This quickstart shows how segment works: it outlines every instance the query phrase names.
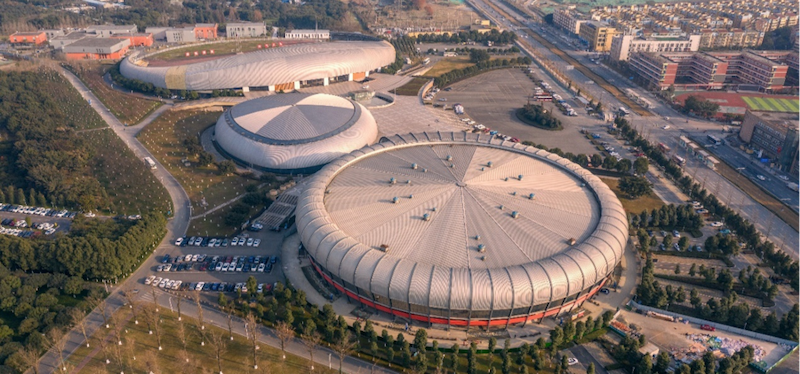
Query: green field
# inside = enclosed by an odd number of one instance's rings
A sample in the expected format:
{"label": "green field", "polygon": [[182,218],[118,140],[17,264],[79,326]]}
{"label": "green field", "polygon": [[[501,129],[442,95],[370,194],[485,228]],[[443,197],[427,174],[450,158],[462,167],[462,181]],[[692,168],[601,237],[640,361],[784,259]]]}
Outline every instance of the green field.
{"label": "green field", "polygon": [[741,97],[747,104],[750,109],[760,111],[792,112],[796,113],[800,112],[800,102],[798,99],[794,99],[751,97]]}
{"label": "green field", "polygon": [[214,50],[216,55],[234,54],[240,52],[249,52],[259,50],[258,46],[262,45],[266,42],[271,42],[271,38],[254,38],[252,39],[238,40],[234,41],[217,43],[204,43],[192,45],[172,50],[167,51],[151,56],[150,59],[157,60],[168,60],[183,59],[192,60],[184,55],[188,52],[191,54],[198,52]]}

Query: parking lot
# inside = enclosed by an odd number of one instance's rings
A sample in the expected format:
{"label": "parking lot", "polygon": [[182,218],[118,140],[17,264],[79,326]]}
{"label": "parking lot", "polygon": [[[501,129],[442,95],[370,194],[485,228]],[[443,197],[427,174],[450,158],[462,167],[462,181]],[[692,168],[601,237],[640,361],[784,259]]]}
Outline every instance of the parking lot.
{"label": "parking lot", "polygon": [[[527,96],[533,93],[535,85],[520,69],[503,69],[485,73],[456,83],[450,86],[453,90],[439,92],[435,99],[446,98],[449,104],[458,103],[463,104],[466,115],[479,123],[505,134],[523,140],[529,140],[552,147],[558,147],[567,152],[591,154],[599,153],[578,130],[585,128],[594,132],[604,132],[605,125],[598,119],[585,117],[585,113],[578,117],[569,117],[561,114],[553,104],[546,104],[562,122],[564,129],[560,131],[548,131],[527,125],[516,119],[515,111],[525,105],[528,101]],[[570,104],[576,108],[581,108],[576,104]]]}
{"label": "parking lot", "polygon": [[[32,237],[44,235],[52,235],[58,232],[68,232],[72,223],[72,218],[31,214],[27,213],[19,213],[6,210],[0,209],[0,220],[3,224],[0,227],[0,234],[11,235],[23,237]],[[31,222],[30,227],[26,221],[26,217]]]}
{"label": "parking lot", "polygon": [[[235,292],[236,283],[245,283],[250,276],[254,276],[258,284],[264,284],[264,292],[277,281],[284,282],[285,278],[282,269],[282,260],[280,256],[280,249],[283,239],[283,233],[267,230],[262,230],[257,232],[245,231],[237,236],[243,240],[243,245],[232,245],[232,238],[204,238],[199,246],[189,244],[190,238],[183,239],[184,243],[174,246],[173,250],[166,252],[167,258],[166,263],[163,257],[157,258],[157,263],[151,267],[151,277],[163,279],[157,284],[149,284],[165,289],[168,283],[163,280],[182,282],[176,287],[173,282],[173,289],[187,291],[193,285],[193,289],[208,291],[221,291],[220,287],[224,282],[225,292]],[[213,239],[218,239],[219,245],[209,246]],[[260,244],[255,246],[256,240],[260,240]],[[227,246],[222,245],[226,241]],[[146,279],[141,280],[144,284]]]}

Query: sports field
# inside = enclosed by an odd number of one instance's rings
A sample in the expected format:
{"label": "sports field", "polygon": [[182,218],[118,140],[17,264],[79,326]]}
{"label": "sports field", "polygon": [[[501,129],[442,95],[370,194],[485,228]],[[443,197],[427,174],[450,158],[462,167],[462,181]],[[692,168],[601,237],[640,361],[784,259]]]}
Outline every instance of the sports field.
{"label": "sports field", "polygon": [[798,99],[768,98],[744,96],[742,98],[751,110],[764,111],[793,112],[800,112],[800,102]]}

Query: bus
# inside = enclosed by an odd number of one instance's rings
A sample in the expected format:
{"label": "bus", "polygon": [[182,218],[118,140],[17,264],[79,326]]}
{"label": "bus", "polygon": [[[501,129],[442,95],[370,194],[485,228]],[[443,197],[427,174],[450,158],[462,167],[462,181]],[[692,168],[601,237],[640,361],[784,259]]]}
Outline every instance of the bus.
{"label": "bus", "polygon": [[711,134],[707,135],[707,138],[710,144],[717,145],[721,145],[721,139],[713,135],[709,135]]}
{"label": "bus", "polygon": [[549,95],[545,94],[540,94],[538,95],[534,95],[533,98],[534,100],[539,101],[546,101],[551,102],[553,99],[553,97]]}
{"label": "bus", "polygon": [[152,169],[156,169],[157,168],[155,162],[149,157],[145,157],[144,160],[145,164]]}

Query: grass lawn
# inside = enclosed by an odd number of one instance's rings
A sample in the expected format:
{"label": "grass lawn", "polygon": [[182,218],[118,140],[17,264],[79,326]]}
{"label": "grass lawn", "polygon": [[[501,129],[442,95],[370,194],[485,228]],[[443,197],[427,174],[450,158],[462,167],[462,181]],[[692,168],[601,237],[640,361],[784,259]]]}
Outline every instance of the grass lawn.
{"label": "grass lawn", "polygon": [[[170,60],[185,59],[191,62],[194,52],[198,52],[214,50],[214,55],[234,54],[240,52],[248,52],[258,50],[258,46],[269,42],[271,47],[272,41],[268,38],[260,38],[256,39],[248,39],[244,40],[210,44],[198,44],[163,52],[148,58],[155,60]],[[185,55],[188,51],[192,56],[188,58]],[[202,54],[198,57],[204,57]]]}
{"label": "grass lawn", "polygon": [[415,77],[410,81],[395,90],[397,95],[408,96],[417,96],[419,91],[421,87],[427,83],[430,79],[429,78]]}
{"label": "grass lawn", "polygon": [[[157,351],[157,341],[155,335],[148,334],[147,325],[140,314],[138,326],[131,320],[124,326],[127,332],[123,332],[123,345],[116,352],[117,346],[109,344],[107,354],[112,363],[107,366],[104,361],[105,356],[102,350],[96,353],[78,373],[113,372],[147,372],[151,370],[158,373],[209,373],[217,371],[217,363],[214,349],[207,338],[205,346],[201,346],[196,326],[196,320],[182,316],[187,338],[187,350],[189,362],[179,358],[182,344],[179,337],[177,315],[161,307],[160,314],[162,330],[162,351]],[[234,341],[226,340],[227,346],[222,357],[222,368],[224,373],[295,373],[308,372],[310,361],[287,353],[285,362],[281,358],[280,350],[262,343],[259,350],[259,370],[253,370],[251,347],[244,336],[234,335]],[[113,333],[111,329],[101,329],[92,339],[91,348],[81,346],[68,360],[68,368],[74,368],[97,348],[99,339]],[[227,330],[217,328],[207,324],[204,331],[227,335]],[[323,365],[315,365],[315,373],[334,373],[338,370],[330,370]],[[117,313],[120,319],[130,317],[129,308]],[[125,365],[121,368],[117,358],[121,358]],[[154,366],[147,367],[149,362],[155,362]],[[322,353],[317,352],[317,357],[322,357]]]}
{"label": "grass lawn", "polygon": [[657,209],[664,205],[664,202],[653,193],[631,200],[625,197],[618,188],[618,179],[603,178],[599,178],[606,183],[617,196],[622,204],[626,212],[637,214],[646,209],[649,211],[653,209]]}
{"label": "grass lawn", "polygon": [[465,68],[474,65],[467,56],[460,56],[458,57],[450,57],[444,58],[435,63],[423,76],[432,78],[437,77],[453,70]]}
{"label": "grass lawn", "polygon": [[159,101],[143,99],[137,96],[126,94],[117,90],[113,89],[104,81],[103,77],[108,69],[108,65],[90,64],[75,64],[71,69],[92,91],[111,112],[123,123],[127,125],[134,125],[162,105]]}
{"label": "grass lawn", "polygon": [[793,112],[800,112],[800,101],[796,99],[772,98],[752,97],[741,97],[752,110],[766,111]]}
{"label": "grass lawn", "polygon": [[226,206],[215,211],[203,217],[197,218],[191,221],[187,231],[187,236],[227,237],[232,235],[239,231],[239,228],[236,228],[225,225],[224,221],[226,216],[231,209],[231,206]]}

